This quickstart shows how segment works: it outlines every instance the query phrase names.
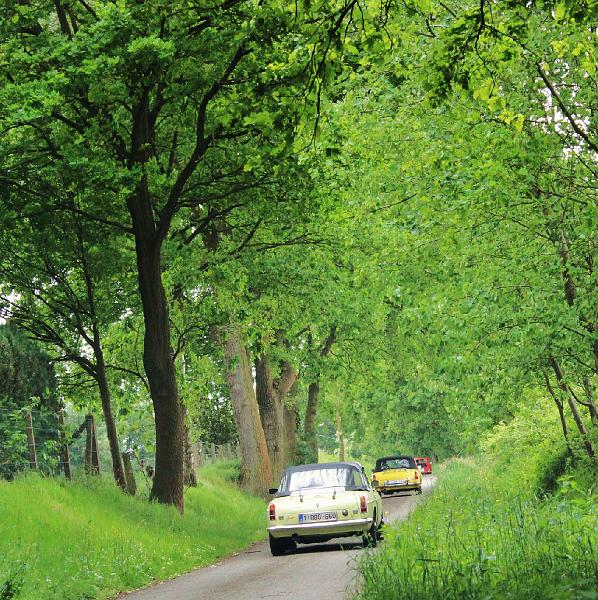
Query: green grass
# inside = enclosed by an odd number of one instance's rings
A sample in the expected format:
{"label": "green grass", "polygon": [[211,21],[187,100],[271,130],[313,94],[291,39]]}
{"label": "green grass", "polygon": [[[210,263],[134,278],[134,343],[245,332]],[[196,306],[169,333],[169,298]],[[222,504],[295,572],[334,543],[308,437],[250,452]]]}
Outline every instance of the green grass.
{"label": "green grass", "polygon": [[367,556],[361,563],[364,585],[361,598],[369,600],[494,599],[533,600],[598,599],[598,501],[591,490],[583,490],[570,478],[564,480],[554,497],[540,499],[517,486],[517,474],[495,474],[489,466],[474,460],[453,460],[441,471],[440,481],[429,499],[415,511],[409,519],[387,533],[384,549],[379,554]]}
{"label": "green grass", "polygon": [[[97,478],[81,478],[73,482],[30,475],[9,483],[0,481],[0,600],[13,597],[31,600],[108,598],[120,591],[135,589],[156,580],[171,578],[197,567],[212,563],[265,537],[265,509],[263,501],[244,494],[232,483],[237,467],[233,462],[205,466],[199,473],[200,485],[185,492],[186,510],[182,518],[175,509],[122,495],[109,480]],[[18,593],[3,591],[3,585],[18,589]]]}

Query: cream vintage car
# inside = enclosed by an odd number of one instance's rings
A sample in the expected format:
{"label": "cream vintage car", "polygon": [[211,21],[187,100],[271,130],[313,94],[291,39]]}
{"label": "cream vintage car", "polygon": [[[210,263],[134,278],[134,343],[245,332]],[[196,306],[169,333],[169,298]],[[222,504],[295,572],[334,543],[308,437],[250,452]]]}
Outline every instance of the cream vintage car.
{"label": "cream vintage car", "polygon": [[277,556],[295,548],[297,543],[319,543],[335,538],[361,535],[365,546],[375,546],[379,537],[379,529],[382,523],[383,514],[381,497],[369,484],[362,465],[351,462],[334,462],[290,467],[284,473],[278,489],[270,490],[275,496],[268,506],[268,527],[270,548],[273,555]]}

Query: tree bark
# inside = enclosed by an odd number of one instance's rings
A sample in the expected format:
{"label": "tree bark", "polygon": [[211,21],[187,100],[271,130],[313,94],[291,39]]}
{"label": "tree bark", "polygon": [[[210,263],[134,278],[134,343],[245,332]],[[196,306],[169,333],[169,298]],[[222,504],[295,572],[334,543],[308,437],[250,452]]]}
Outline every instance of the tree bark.
{"label": "tree bark", "polygon": [[320,392],[319,376],[318,379],[310,384],[308,388],[308,399],[307,403],[304,427],[305,437],[309,452],[309,456],[307,457],[307,462],[318,463],[318,447],[316,429],[316,418]]}
{"label": "tree bark", "polygon": [[234,416],[238,431],[242,465],[241,470],[241,484],[244,489],[256,495],[267,497],[268,489],[272,483],[272,469],[253,385],[250,360],[239,330],[233,324],[224,334],[224,347],[226,376],[229,389]]}
{"label": "tree bark", "polygon": [[262,425],[270,459],[273,480],[277,482],[280,478],[283,466],[284,430],[284,404],[274,388],[270,367],[268,355],[265,353],[255,359],[256,379],[256,396]]}
{"label": "tree bark", "polygon": [[566,397],[573,416],[574,420],[583,440],[584,446],[589,457],[594,459],[594,452],[592,444],[589,438],[582,418],[578,410],[576,402],[571,393],[564,379],[564,375],[558,362],[555,357],[550,357],[550,362],[555,374],[559,387]]}

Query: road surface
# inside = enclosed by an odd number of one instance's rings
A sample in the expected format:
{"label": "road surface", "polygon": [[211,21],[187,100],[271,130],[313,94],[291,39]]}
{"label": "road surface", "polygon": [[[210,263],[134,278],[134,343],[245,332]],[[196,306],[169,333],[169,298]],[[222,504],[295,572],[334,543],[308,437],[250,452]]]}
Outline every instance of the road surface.
{"label": "road surface", "polygon": [[[361,538],[345,538],[317,545],[300,545],[294,553],[279,557],[272,557],[267,541],[255,544],[246,551],[228,558],[213,566],[201,568],[181,577],[141,590],[119,596],[119,600],[252,600],[275,599],[300,600],[342,600],[354,594],[357,580],[356,561],[362,551]],[[386,523],[405,518],[422,496],[405,495],[383,498]],[[434,484],[434,476],[426,476],[424,483],[424,496]]]}

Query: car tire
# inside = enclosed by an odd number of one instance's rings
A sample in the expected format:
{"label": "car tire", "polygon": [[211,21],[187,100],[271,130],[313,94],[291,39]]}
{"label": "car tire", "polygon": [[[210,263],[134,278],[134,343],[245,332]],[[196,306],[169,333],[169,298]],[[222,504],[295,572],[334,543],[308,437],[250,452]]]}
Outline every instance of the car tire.
{"label": "car tire", "polygon": [[284,555],[287,550],[292,550],[296,548],[296,542],[291,538],[276,538],[269,534],[269,543],[271,552],[273,556],[279,556]]}
{"label": "car tire", "polygon": [[378,530],[376,522],[376,513],[374,512],[373,522],[370,528],[367,533],[363,534],[362,539],[363,544],[364,548],[372,548],[376,547],[379,537]]}

